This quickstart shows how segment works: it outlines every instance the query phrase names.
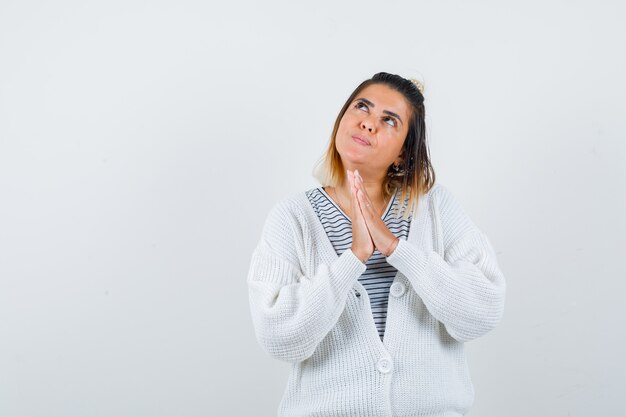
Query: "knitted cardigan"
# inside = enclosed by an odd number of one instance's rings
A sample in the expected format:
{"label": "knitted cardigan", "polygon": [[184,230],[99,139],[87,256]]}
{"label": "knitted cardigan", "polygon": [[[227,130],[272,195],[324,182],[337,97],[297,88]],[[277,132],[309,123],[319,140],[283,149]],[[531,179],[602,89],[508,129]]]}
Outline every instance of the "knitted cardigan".
{"label": "knitted cardigan", "polygon": [[464,343],[485,334],[495,327],[502,317],[505,297],[505,282],[493,248],[486,236],[479,230],[446,187],[438,183],[421,197],[413,215],[407,240],[402,239],[386,261],[398,270],[390,291],[384,340],[380,339],[373,318],[367,293],[357,279],[367,268],[350,250],[337,255],[304,192],[282,199],[271,209],[264,225],[261,238],[253,252],[247,279],[252,320],[259,345],[271,356],[293,364],[285,392],[279,406],[279,416],[293,417],[306,416],[461,416],[468,411],[475,398],[464,351]]}

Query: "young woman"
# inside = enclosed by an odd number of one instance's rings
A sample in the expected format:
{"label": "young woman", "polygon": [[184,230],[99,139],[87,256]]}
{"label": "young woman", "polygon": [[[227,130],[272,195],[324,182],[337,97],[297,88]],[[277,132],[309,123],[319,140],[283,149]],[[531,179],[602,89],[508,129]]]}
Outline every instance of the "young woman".
{"label": "young woman", "polygon": [[424,99],[420,84],[393,74],[379,73],[359,85],[346,102],[337,117],[328,148],[316,174],[322,186],[283,199],[271,209],[258,244],[253,253],[248,278],[251,312],[258,343],[273,357],[294,364],[279,409],[279,416],[464,416],[473,403],[474,393],[464,353],[464,343],[483,335],[495,327],[502,317],[506,284],[489,240],[474,224],[447,188],[436,183],[427,148],[424,118]]}

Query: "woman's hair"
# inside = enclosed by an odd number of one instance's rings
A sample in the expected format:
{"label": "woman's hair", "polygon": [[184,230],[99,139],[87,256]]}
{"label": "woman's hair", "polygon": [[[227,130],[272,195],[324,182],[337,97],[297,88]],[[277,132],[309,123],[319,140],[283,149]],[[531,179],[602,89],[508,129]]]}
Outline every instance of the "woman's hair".
{"label": "woman's hair", "polygon": [[391,196],[397,187],[401,190],[399,203],[396,209],[400,210],[408,198],[408,204],[402,216],[406,218],[415,208],[420,196],[428,192],[435,183],[435,173],[431,163],[426,139],[424,97],[418,82],[406,79],[400,76],[383,72],[379,72],[370,79],[363,81],[348,98],[336,118],[328,147],[325,153],[316,164],[313,175],[323,186],[336,186],[342,182],[346,176],[346,172],[335,144],[336,136],[340,122],[348,108],[362,90],[371,85],[382,84],[402,94],[411,108],[409,128],[402,150],[401,161],[398,172],[392,168],[393,163],[388,169],[383,185],[383,192],[385,196]]}

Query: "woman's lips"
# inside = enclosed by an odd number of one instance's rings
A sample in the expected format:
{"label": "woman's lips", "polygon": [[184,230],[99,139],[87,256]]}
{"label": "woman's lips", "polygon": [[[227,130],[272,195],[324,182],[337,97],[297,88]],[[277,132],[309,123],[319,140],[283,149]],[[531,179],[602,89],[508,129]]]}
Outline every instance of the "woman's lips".
{"label": "woman's lips", "polygon": [[352,136],[353,140],[358,143],[367,146],[371,145],[370,144],[367,140],[358,136]]}

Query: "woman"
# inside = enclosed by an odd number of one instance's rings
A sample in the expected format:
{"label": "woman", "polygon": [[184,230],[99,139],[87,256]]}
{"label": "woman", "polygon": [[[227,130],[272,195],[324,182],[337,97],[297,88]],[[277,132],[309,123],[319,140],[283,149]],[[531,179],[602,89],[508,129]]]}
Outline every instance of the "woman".
{"label": "woman", "polygon": [[328,150],[316,175],[323,186],[281,200],[269,213],[259,242],[253,253],[248,278],[251,311],[256,335],[261,346],[272,356],[294,365],[279,409],[280,416],[463,416],[473,404],[474,393],[464,353],[464,343],[487,333],[497,325],[503,313],[505,283],[492,246],[445,187],[435,183],[426,145],[423,97],[420,84],[395,75],[380,72],[358,86],[342,108],[335,123]]}

